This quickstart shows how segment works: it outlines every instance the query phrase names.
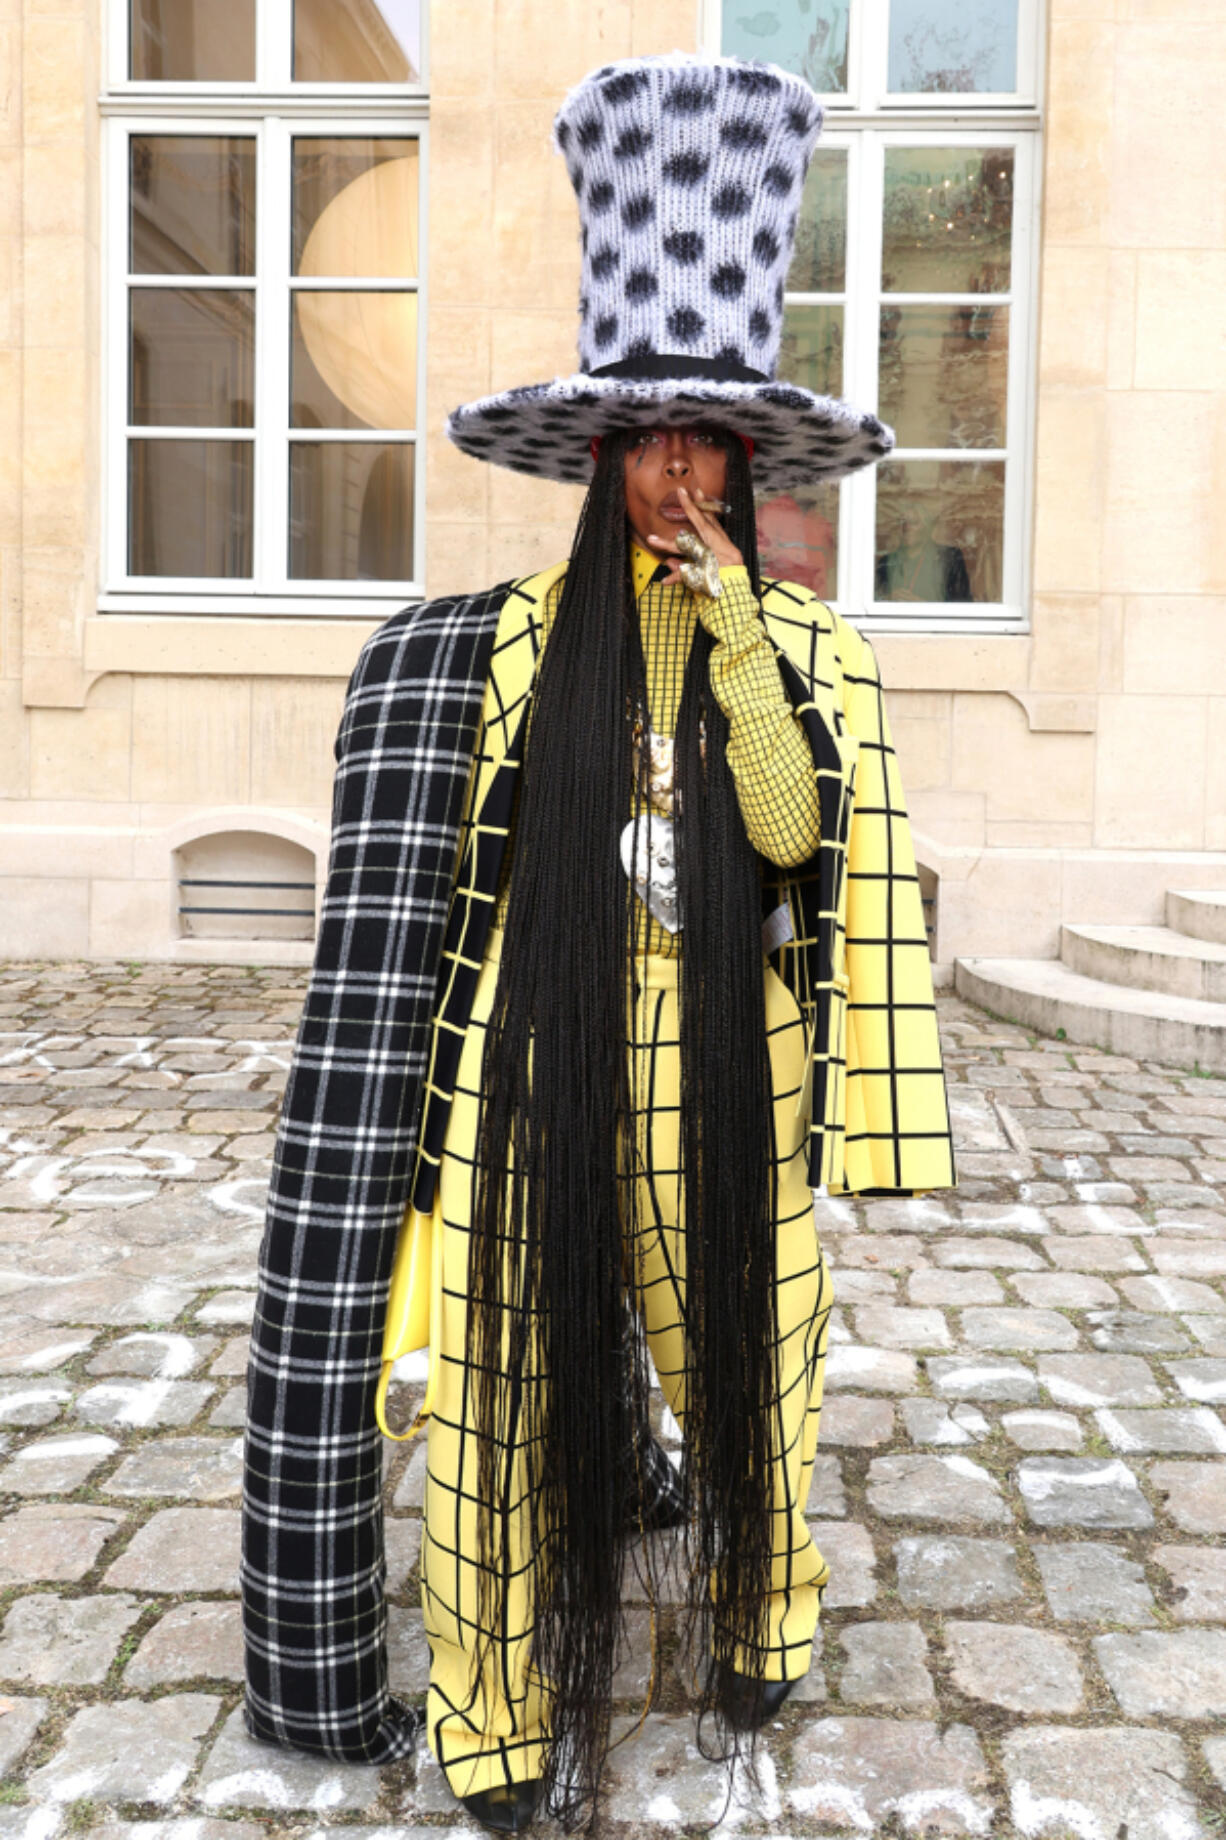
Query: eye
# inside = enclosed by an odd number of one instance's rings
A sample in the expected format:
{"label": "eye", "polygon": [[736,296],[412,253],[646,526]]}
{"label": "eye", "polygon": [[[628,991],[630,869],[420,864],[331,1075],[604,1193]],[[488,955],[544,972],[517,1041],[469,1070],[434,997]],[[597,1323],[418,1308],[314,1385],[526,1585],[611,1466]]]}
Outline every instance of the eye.
{"label": "eye", "polygon": [[716,444],[714,435],[701,431],[691,431],[688,436],[689,443],[703,446],[712,447]]}

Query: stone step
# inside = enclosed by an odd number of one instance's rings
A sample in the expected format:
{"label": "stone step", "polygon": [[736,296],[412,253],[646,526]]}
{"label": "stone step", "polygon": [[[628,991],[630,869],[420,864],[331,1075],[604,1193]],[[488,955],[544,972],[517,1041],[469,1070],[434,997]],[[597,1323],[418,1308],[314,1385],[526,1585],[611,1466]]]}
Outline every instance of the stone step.
{"label": "stone step", "polygon": [[1166,921],[1168,926],[1190,937],[1226,946],[1226,890],[1169,889],[1166,895]]}
{"label": "stone step", "polygon": [[1226,1073],[1226,1005],[1124,987],[1081,975],[1057,959],[975,958],[955,960],[955,985],[959,994],[996,1015],[1052,1037],[1062,1032],[1070,1042],[1095,1046],[1136,1059]]}
{"label": "stone step", "polygon": [[1064,924],[1061,929],[1061,960],[1074,972],[1115,985],[1215,1003],[1226,1003],[1226,944],[1221,945],[1161,926],[1138,925]]}

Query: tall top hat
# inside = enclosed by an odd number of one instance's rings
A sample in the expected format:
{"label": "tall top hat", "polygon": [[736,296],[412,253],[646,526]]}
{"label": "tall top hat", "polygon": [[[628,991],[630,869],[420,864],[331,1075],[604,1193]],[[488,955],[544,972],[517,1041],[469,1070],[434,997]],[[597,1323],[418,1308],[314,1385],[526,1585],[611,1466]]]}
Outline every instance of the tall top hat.
{"label": "tall top hat", "polygon": [[580,482],[591,476],[590,438],[632,425],[714,423],[753,437],[755,484],[770,492],[837,478],[885,456],[894,436],[874,415],[774,377],[782,331],[785,279],[790,265],[805,174],[821,126],[822,110],[803,79],[761,62],[678,53],[625,60],[597,68],[567,95],[554,120],[553,146],[564,155],[580,207],[582,260],[578,373],[510,389],[460,406],[447,418],[446,433],[464,452],[537,477]]}

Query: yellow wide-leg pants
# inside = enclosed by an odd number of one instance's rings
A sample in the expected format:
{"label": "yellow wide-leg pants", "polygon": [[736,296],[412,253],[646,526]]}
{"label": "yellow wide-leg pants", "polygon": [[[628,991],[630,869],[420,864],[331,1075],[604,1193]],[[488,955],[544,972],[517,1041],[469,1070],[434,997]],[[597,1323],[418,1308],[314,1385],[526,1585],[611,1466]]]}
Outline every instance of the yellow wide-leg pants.
{"label": "yellow wide-leg pants", "polygon": [[[435,1409],[428,1425],[421,1578],[423,1621],[432,1660],[426,1713],[428,1742],[456,1797],[541,1775],[548,1749],[548,1689],[529,1660],[533,1630],[532,1507],[524,1492],[522,1454],[511,1453],[499,1633],[478,1680],[471,1665],[477,1635],[476,1506],[477,1449],[466,1355],[468,1246],[474,1188],[483,1044],[497,977],[503,932],[491,928],[464,1047],[442,1156],[434,1228],[443,1232],[443,1291]],[[819,1243],[807,1173],[807,1122],[801,1100],[805,1069],[804,1026],[798,1003],[763,956],[763,970],[773,1089],[777,1187],[777,1401],[772,1419],[777,1439],[770,1476],[775,1528],[769,1652],[737,1658],[739,1669],[775,1680],[806,1674],[829,1571],[804,1518],[817,1444],[832,1283]],[[633,1294],[665,1399],[684,1432],[684,1243],[679,1146],[679,1053],[677,999],[680,959],[646,956],[636,963],[632,1066],[637,1126],[640,1231],[629,1255]]]}

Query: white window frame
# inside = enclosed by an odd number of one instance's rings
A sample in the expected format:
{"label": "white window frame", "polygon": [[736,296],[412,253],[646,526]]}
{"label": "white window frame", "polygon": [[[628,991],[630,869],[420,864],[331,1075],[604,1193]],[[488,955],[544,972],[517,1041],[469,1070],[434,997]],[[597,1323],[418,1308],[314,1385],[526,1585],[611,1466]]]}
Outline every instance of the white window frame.
{"label": "white window frame", "polygon": [[[371,617],[424,597],[426,341],[428,241],[428,5],[422,5],[422,80],[420,84],[297,83],[290,80],[293,0],[257,0],[256,77],[250,82],[134,82],[128,78],[128,0],[110,0],[107,17],[109,79],[102,108],[102,251],[103,447],[99,613],[224,614],[269,617]],[[290,428],[290,213],[291,141],[295,138],[398,138],[418,142],[418,276],[295,278],[294,288],[414,292],[417,297],[417,425],[409,429]],[[129,274],[129,143],[135,134],[193,134],[250,136],[256,151],[256,274],[243,277]],[[250,429],[129,425],[129,287],[247,287],[255,293],[255,424]],[[243,578],[136,576],[128,571],[128,446],[130,438],[252,440],[256,447],[253,483],[253,575]],[[289,446],[294,439],[382,444],[403,441],[414,446],[414,578],[396,581],[289,578]]]}
{"label": "white window frame", "polygon": [[[786,293],[785,303],[843,306],[843,395],[863,410],[878,407],[878,333],[881,303],[1004,305],[1010,310],[1005,448],[927,450],[897,446],[890,460],[1005,461],[1006,475],[1001,602],[898,603],[875,601],[877,468],[866,468],[844,480],[838,493],[838,594],[829,603],[866,631],[912,633],[1029,631],[1037,358],[1038,232],[1042,181],[1040,96],[1045,8],[1039,0],[1019,0],[1018,92],[1005,95],[888,93],[888,0],[850,0],[847,92],[822,95],[825,122],[818,147],[847,153],[847,237],[845,287],[840,293]],[[1015,155],[1010,291],[999,294],[882,294],[880,285],[885,151],[892,146],[1010,147]],[[701,43],[713,54],[721,49],[722,0],[699,0]]]}

